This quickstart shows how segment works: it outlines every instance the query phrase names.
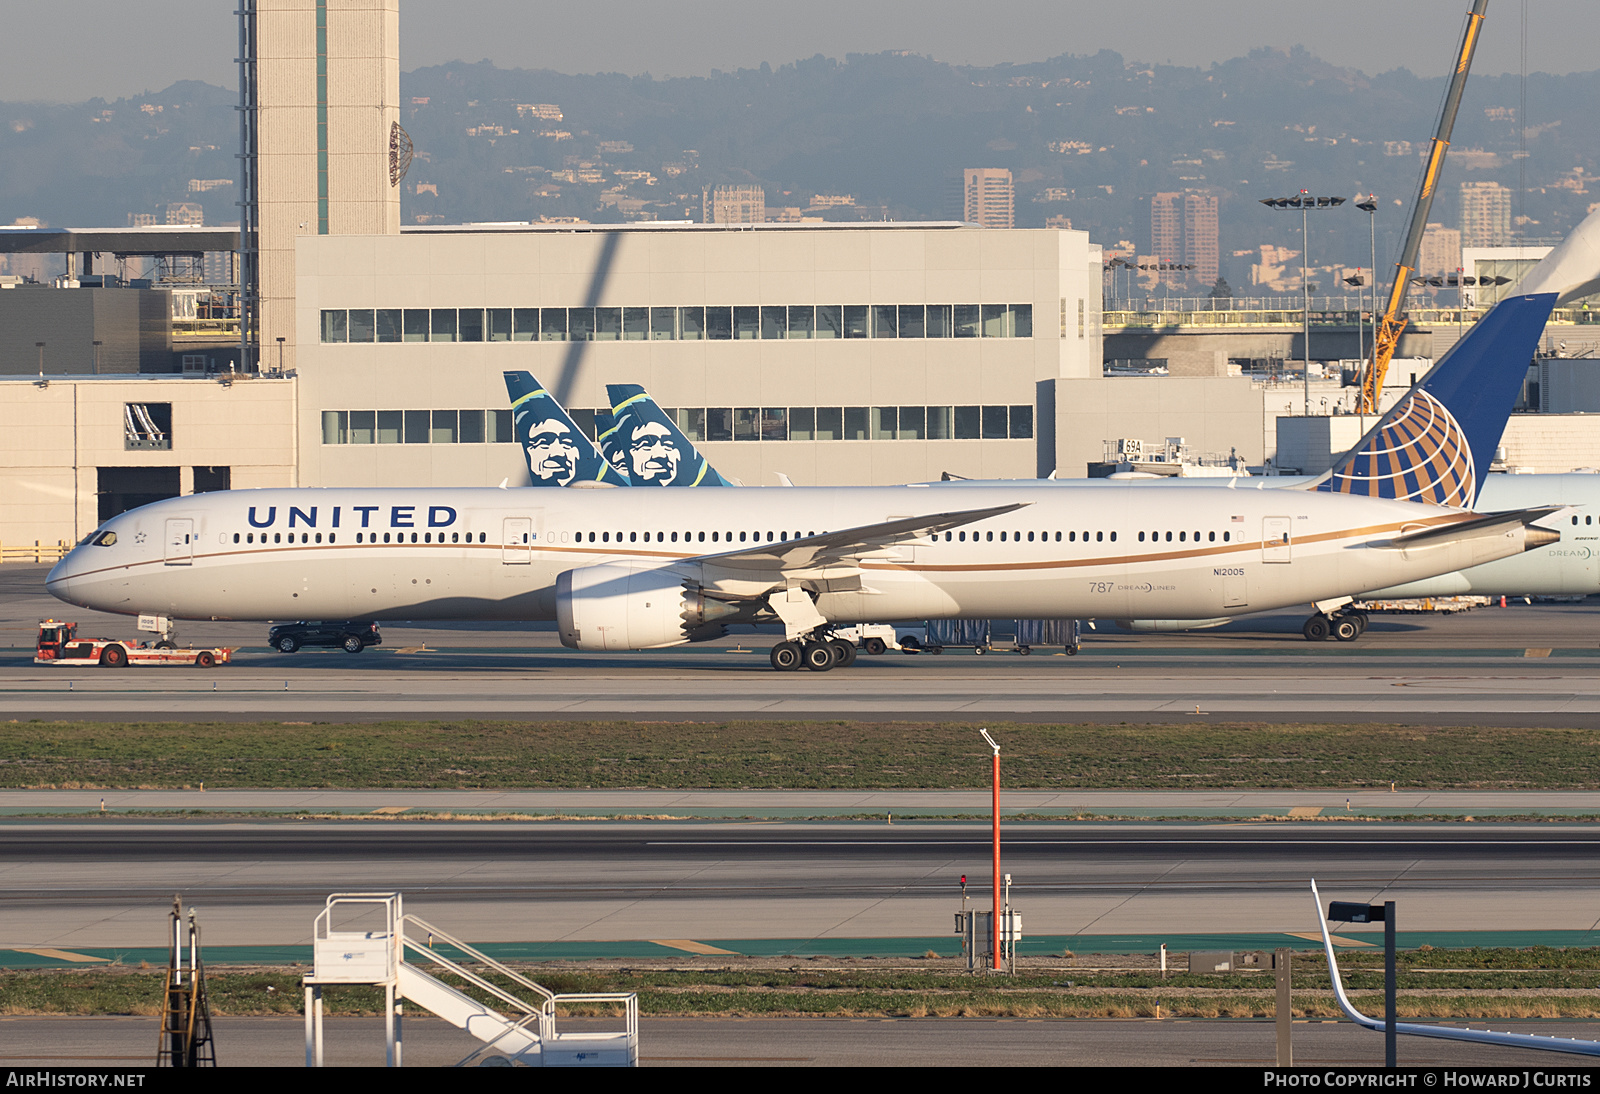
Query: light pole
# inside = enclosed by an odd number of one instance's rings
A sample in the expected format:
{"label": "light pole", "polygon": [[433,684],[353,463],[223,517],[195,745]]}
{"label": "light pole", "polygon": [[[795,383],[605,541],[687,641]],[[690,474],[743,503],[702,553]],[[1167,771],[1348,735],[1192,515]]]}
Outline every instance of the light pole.
{"label": "light pole", "polygon": [[[1356,207],[1369,214],[1369,238],[1371,250],[1371,265],[1370,270],[1372,282],[1371,289],[1372,296],[1371,315],[1374,337],[1374,348],[1376,348],[1376,282],[1375,215],[1377,205],[1376,194],[1370,193],[1356,202]],[[1365,361],[1364,340],[1361,357]]]}
{"label": "light pole", "polygon": [[1309,261],[1308,210],[1315,208],[1332,208],[1343,204],[1346,199],[1339,197],[1310,196],[1308,191],[1303,190],[1292,197],[1284,198],[1259,199],[1262,204],[1278,209],[1297,208],[1302,212],[1302,237],[1303,355],[1304,415],[1309,417],[1309,304],[1310,300],[1309,277]]}
{"label": "light pole", "polygon": [[993,912],[991,921],[992,931],[992,970],[1002,971],[1001,923],[1002,907],[1002,891],[1000,828],[1000,747],[984,728],[979,731],[993,750],[992,763],[992,878]]}
{"label": "light pole", "polygon": [[1332,921],[1362,923],[1383,922],[1385,930],[1385,991],[1386,1007],[1385,1038],[1386,1068],[1397,1067],[1397,1018],[1396,903],[1388,900],[1382,905],[1365,905],[1346,902],[1330,902],[1327,918]]}
{"label": "light pole", "polygon": [[99,375],[100,361],[100,348],[104,343],[100,340],[92,340],[93,354],[93,371],[95,375]]}
{"label": "light pole", "polygon": [[46,342],[39,341],[35,343],[38,350],[38,367],[39,379],[42,381],[44,377],[44,353]]}

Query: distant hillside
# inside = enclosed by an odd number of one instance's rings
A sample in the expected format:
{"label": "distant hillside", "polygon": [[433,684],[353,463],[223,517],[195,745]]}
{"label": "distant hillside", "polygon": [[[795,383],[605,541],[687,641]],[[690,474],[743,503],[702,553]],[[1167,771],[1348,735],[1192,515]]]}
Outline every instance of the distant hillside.
{"label": "distant hillside", "polygon": [[[962,167],[1003,166],[1015,172],[1020,227],[1061,215],[1106,245],[1125,239],[1149,248],[1149,197],[1160,191],[1207,188],[1221,196],[1223,273],[1238,284],[1250,259],[1228,254],[1268,243],[1299,248],[1297,218],[1263,209],[1254,199],[1306,189],[1327,194],[1380,193],[1380,265],[1391,260],[1412,192],[1443,88],[1442,78],[1421,79],[1403,70],[1372,77],[1326,64],[1304,52],[1259,51],[1206,69],[1135,65],[1110,52],[1023,65],[965,68],[902,54],[853,55],[695,78],[576,76],[455,62],[402,75],[402,119],[419,153],[403,188],[405,221],[699,219],[701,188],[721,183],[760,184],[769,209],[810,207],[816,195],[850,195],[855,204],[828,206],[828,218],[944,218],[950,216],[948,177]],[[0,223],[31,215],[55,224],[118,224],[176,201],[197,200],[212,224],[236,220],[231,185],[190,193],[189,179],[232,179],[236,122],[231,91],[187,81],[137,99],[64,105],[0,104]],[[1517,77],[1472,77],[1434,219],[1454,225],[1458,182],[1490,179],[1516,189],[1526,172],[1525,232],[1532,237],[1560,236],[1589,211],[1600,143],[1591,119],[1600,105],[1600,72],[1528,80],[1528,157],[1521,160]],[[1365,218],[1346,209],[1319,216],[1314,261],[1366,265]]]}

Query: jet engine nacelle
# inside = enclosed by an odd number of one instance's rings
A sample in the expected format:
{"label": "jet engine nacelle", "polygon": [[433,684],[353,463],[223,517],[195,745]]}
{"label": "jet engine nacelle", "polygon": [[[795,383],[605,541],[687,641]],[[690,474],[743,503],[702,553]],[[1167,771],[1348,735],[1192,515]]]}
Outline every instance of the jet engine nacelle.
{"label": "jet engine nacelle", "polygon": [[566,647],[589,651],[618,651],[668,647],[721,636],[724,627],[718,621],[749,613],[750,605],[706,597],[692,575],[642,562],[615,562],[561,572],[556,581],[556,610],[560,639]]}

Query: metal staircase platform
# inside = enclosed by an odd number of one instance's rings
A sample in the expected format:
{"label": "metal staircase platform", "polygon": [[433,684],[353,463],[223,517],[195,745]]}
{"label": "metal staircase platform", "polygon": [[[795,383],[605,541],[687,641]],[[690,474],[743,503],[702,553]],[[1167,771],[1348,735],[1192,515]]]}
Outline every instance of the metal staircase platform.
{"label": "metal staircase platform", "polygon": [[[322,988],[327,985],[362,984],[385,987],[386,1064],[398,1067],[402,1061],[401,1000],[408,1000],[474,1036],[483,1045],[457,1064],[507,1062],[532,1066],[638,1066],[638,1006],[636,993],[584,993],[559,995],[416,916],[405,914],[400,893],[350,893],[331,895],[314,923],[314,971],[305,980],[307,1066],[322,1066]],[[566,1006],[608,1006],[624,1024],[621,1030],[559,1031],[557,1015]],[[382,930],[334,930],[335,914],[369,912],[381,908],[385,922]],[[458,987],[406,958],[413,956],[461,983]],[[463,988],[493,1000],[499,1010]]]}

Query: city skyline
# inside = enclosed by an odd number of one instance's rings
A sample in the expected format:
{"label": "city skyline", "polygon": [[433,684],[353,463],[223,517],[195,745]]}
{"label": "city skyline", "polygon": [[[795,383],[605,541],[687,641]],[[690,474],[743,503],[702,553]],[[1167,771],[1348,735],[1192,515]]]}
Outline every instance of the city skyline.
{"label": "city skyline", "polygon": [[[714,0],[681,2],[668,20],[636,0],[598,0],[582,8],[543,10],[536,17],[513,0],[408,0],[401,50],[402,71],[460,60],[488,60],[503,67],[546,68],[569,73],[614,72],[676,76],[783,65],[802,58],[900,50],[963,66],[1034,62],[1065,54],[1088,55],[1106,48],[1146,64],[1206,67],[1263,48],[1306,46],[1321,60],[1372,75],[1402,67],[1427,77],[1445,69],[1468,5],[1466,0],[1421,0],[1398,8],[1382,0],[1347,0],[1334,19],[1308,3],[1218,0],[1201,20],[1180,0],[1138,0],[1113,8],[1085,3],[1047,4],[1040,0],[996,0],[978,26],[961,16],[968,6],[940,0],[919,4],[910,20],[906,3],[849,4],[820,0],[803,26],[777,8],[769,12]],[[230,6],[195,0],[148,0],[136,6],[112,0],[12,0],[7,6],[7,33],[0,41],[0,101],[71,101],[132,95],[188,78],[235,86],[236,23]],[[1544,0],[1527,13],[1530,70],[1560,74],[1595,69],[1585,38],[1569,31],[1593,11],[1585,0]],[[1521,41],[1516,11],[1491,10],[1474,70],[1487,75],[1518,72]],[[38,44],[71,40],[77,60],[70,81],[63,80],[54,52]],[[705,33],[706,26],[733,28],[719,34]]]}

